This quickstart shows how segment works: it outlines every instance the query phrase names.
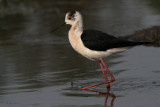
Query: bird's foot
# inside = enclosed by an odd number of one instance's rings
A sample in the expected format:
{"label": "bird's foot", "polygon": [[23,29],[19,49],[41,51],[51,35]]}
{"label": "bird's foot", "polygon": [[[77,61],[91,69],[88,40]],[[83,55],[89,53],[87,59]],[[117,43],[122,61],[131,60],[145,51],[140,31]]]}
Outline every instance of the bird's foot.
{"label": "bird's foot", "polygon": [[110,89],[110,85],[107,84],[106,88],[109,89]]}

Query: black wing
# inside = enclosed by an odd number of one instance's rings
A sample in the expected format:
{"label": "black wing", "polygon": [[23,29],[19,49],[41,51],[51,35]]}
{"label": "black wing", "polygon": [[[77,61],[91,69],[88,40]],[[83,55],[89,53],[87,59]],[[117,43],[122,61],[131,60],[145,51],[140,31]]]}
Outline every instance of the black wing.
{"label": "black wing", "polygon": [[123,40],[120,39],[105,33],[101,32],[102,31],[92,30],[84,30],[81,36],[81,38],[83,42],[84,45],[88,48],[92,50],[99,51],[105,51],[109,49],[114,48],[126,47],[131,46],[140,45],[140,42],[135,42]]}

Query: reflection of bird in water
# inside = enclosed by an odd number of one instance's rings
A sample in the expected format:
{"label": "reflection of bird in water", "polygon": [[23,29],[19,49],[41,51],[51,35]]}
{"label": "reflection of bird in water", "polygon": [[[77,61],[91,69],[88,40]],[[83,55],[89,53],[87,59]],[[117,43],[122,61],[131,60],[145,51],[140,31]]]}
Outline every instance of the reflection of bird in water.
{"label": "reflection of bird in water", "polygon": [[[85,57],[92,60],[98,60],[104,76],[106,82],[104,82],[94,85],[82,88],[83,90],[100,85],[105,84],[107,84],[107,88],[111,87],[110,86],[110,83],[115,81],[115,79],[112,74],[107,67],[102,59],[103,58],[108,56],[112,54],[113,53],[124,51],[133,46],[146,44],[150,44],[150,42],[139,42],[131,41],[120,39],[108,34],[104,33],[100,31],[94,30],[83,30],[83,20],[81,14],[77,11],[70,11],[66,14],[65,19],[65,24],[67,24],[71,25],[71,28],[68,35],[69,36],[69,40],[74,50],[76,51]],[[110,76],[111,80],[108,80],[108,79],[104,70],[104,67]],[[57,30],[59,27],[53,30],[53,31]]]}
{"label": "reflection of bird in water", "polygon": [[111,97],[112,98],[111,101],[110,106],[113,107],[114,103],[114,101],[116,98],[116,96],[114,94],[110,93],[110,89],[108,87],[106,92],[102,92],[93,90],[86,90],[88,89],[84,90],[90,92],[95,92],[99,94],[101,96],[106,96],[105,101],[104,107],[108,107],[107,104],[108,98]]}

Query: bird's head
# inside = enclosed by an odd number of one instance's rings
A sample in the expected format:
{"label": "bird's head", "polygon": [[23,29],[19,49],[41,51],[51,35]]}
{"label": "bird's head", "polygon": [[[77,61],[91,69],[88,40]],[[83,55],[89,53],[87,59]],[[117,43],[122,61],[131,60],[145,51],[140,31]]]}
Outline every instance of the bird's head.
{"label": "bird's head", "polygon": [[76,22],[80,22],[81,23],[82,22],[82,18],[81,14],[77,11],[71,11],[67,12],[67,13],[65,17],[65,23],[70,25],[74,25],[78,23]]}
{"label": "bird's head", "polygon": [[82,31],[83,30],[82,26],[83,28],[83,22],[81,14],[77,11],[69,11],[68,13],[67,11],[65,18],[65,22],[56,28],[51,31],[52,32],[56,31],[57,30],[63,26],[67,24],[71,25],[76,29],[79,31]]}

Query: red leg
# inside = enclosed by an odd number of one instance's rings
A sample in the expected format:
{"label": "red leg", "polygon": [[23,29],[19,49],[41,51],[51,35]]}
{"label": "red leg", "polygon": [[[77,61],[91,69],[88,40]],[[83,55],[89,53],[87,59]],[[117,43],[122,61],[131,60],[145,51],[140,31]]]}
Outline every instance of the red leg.
{"label": "red leg", "polygon": [[[97,84],[89,86],[82,88],[82,90],[86,90],[86,89],[94,87],[99,85],[106,84],[107,84],[107,88],[111,87],[110,86],[109,82],[110,84],[111,82],[115,81],[114,77],[113,76],[107,67],[104,63],[102,59],[103,58],[100,58],[99,63],[103,74],[105,78],[106,82],[104,82]],[[108,82],[108,79],[105,73],[103,66],[105,67],[105,68],[108,72],[111,78],[110,82],[109,80]]]}
{"label": "red leg", "polygon": [[100,60],[99,63],[101,67],[102,72],[105,78],[107,85],[108,89],[110,86],[110,85],[107,77],[103,68],[103,66]]}
{"label": "red leg", "polygon": [[110,83],[115,81],[115,78],[114,77],[108,68],[105,64],[103,60],[102,59],[101,57],[100,60],[100,61],[103,65],[109,74],[111,78],[110,82],[109,80]]}
{"label": "red leg", "polygon": [[80,90],[86,90],[86,89],[94,87],[99,85],[106,84],[106,82],[102,82],[102,83],[97,84],[85,87]]}

